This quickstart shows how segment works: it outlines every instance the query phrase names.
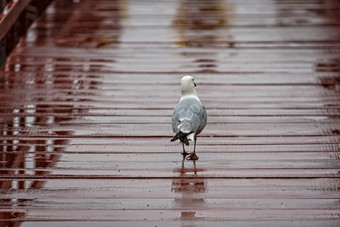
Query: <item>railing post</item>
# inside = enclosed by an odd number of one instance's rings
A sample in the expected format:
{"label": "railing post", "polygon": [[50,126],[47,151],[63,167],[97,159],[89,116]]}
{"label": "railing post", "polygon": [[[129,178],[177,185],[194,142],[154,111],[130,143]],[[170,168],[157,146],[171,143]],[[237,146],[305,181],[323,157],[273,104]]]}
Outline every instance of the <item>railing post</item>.
{"label": "railing post", "polygon": [[[5,49],[4,40],[0,40],[0,69],[3,64],[5,59]],[[0,14],[2,13],[3,9],[3,0],[0,0]]]}
{"label": "railing post", "polygon": [[5,44],[5,40],[1,40],[0,43],[0,69],[1,67],[4,63],[6,58]]}

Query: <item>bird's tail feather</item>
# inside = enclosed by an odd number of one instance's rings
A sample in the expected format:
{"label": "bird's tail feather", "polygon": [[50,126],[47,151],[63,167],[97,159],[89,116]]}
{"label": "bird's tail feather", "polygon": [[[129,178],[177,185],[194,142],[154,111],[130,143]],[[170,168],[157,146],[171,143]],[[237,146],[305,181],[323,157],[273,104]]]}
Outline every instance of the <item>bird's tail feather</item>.
{"label": "bird's tail feather", "polygon": [[183,143],[187,145],[188,146],[189,146],[189,142],[187,136],[188,135],[192,132],[188,133],[184,133],[180,131],[169,141],[173,142],[177,140],[178,139]]}

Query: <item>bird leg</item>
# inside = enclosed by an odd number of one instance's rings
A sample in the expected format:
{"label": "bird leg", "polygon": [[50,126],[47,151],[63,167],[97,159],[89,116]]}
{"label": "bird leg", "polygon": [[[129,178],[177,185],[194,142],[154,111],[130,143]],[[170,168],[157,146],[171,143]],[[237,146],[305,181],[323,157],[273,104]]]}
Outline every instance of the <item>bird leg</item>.
{"label": "bird leg", "polygon": [[185,151],[184,143],[182,143],[182,146],[183,150],[181,154],[184,156],[188,155],[189,153]]}
{"label": "bird leg", "polygon": [[194,141],[194,148],[193,153],[189,155],[186,159],[189,160],[195,160],[193,161],[198,160],[198,156],[197,156],[195,151],[196,147],[196,143],[197,137],[195,134]]}

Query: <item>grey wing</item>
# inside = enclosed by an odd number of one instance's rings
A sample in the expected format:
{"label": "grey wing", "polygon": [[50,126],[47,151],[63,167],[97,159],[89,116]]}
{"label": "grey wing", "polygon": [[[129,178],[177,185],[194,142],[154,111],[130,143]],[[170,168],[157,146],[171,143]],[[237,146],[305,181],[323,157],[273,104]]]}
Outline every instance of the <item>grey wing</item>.
{"label": "grey wing", "polygon": [[202,110],[200,112],[201,117],[202,115],[201,119],[202,119],[198,130],[201,130],[199,131],[203,130],[206,125],[207,121],[207,113],[204,105],[202,103]]}
{"label": "grey wing", "polygon": [[172,119],[172,128],[174,133],[178,133],[180,131],[184,133],[196,132],[201,130],[205,127],[207,120],[207,116],[205,108],[201,102],[196,99],[185,99],[176,105]]}

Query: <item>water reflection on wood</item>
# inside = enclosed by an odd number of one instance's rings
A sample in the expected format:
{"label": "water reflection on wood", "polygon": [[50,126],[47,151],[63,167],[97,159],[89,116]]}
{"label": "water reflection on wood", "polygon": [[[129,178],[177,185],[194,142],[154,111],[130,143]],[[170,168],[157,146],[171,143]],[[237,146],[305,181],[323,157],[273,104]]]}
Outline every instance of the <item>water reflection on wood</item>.
{"label": "water reflection on wood", "polygon": [[[0,72],[0,222],[7,226],[203,226],[339,226],[340,213],[339,192],[340,123],[339,92],[339,69],[338,65],[340,42],[339,4],[326,0],[321,1],[237,0],[191,1],[84,0],[74,1],[56,0],[36,22],[9,57]],[[171,114],[179,96],[178,81],[185,74],[193,74],[209,115],[209,121],[198,146],[200,159],[194,163],[182,160],[179,147],[169,142],[171,135]]]}

